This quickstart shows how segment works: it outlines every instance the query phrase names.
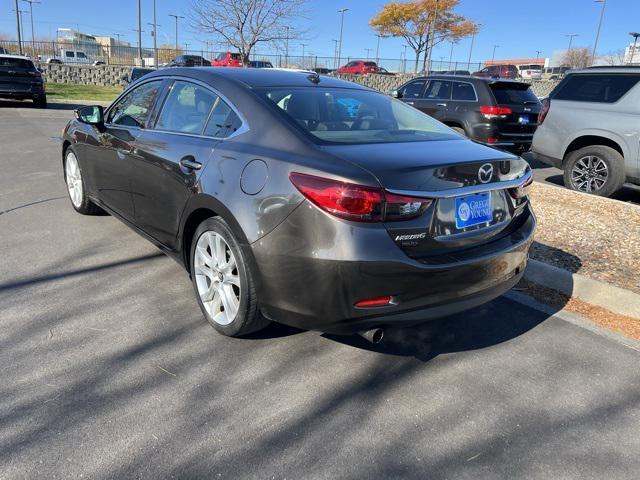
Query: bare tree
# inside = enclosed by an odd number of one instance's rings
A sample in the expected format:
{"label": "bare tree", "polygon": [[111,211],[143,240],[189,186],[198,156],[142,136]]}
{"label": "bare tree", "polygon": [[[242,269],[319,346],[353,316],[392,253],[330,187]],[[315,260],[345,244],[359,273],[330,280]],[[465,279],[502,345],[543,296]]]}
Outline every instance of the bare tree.
{"label": "bare tree", "polygon": [[573,69],[579,68],[583,68],[587,67],[591,65],[591,51],[587,48],[574,48],[567,51],[563,57],[562,62],[562,66],[567,66]]}
{"label": "bare tree", "polygon": [[625,64],[625,49],[618,49],[620,50],[610,51],[602,57],[602,59],[606,65],[616,66]]}
{"label": "bare tree", "polygon": [[212,34],[221,41],[237,49],[242,56],[245,63],[247,63],[252,50],[258,43],[276,43],[298,38],[300,34],[291,26],[294,21],[303,17],[303,10],[304,0],[192,0],[190,18],[191,25],[197,30]]}

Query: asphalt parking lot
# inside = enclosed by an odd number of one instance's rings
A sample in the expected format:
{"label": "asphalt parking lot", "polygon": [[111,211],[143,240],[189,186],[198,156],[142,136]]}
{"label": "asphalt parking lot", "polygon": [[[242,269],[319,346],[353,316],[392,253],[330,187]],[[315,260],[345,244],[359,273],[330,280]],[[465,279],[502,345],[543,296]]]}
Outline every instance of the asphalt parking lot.
{"label": "asphalt parking lot", "polygon": [[274,326],[247,339],[229,339],[216,334],[201,317],[188,277],[175,263],[111,216],[83,217],[72,211],[62,179],[58,135],[72,112],[67,109],[38,110],[0,102],[0,368],[0,479],[43,478],[444,478],[636,478],[640,467],[640,351],[600,333],[503,298],[471,312],[411,329],[388,331],[385,342],[374,346],[357,337],[338,337]]}

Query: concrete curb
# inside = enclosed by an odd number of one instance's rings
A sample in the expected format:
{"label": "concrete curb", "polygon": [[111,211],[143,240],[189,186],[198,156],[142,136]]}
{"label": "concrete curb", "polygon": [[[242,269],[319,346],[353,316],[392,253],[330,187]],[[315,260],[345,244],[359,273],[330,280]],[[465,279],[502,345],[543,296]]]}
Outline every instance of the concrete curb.
{"label": "concrete curb", "polygon": [[640,319],[640,295],[630,291],[574,273],[534,260],[530,260],[525,271],[524,278],[529,281],[579,299],[587,303],[601,307],[618,314]]}
{"label": "concrete curb", "polygon": [[78,100],[66,99],[50,98],[49,101],[50,104],[76,104],[81,106],[90,105],[99,105],[105,107],[109,106],[112,102],[108,101],[92,100]]}

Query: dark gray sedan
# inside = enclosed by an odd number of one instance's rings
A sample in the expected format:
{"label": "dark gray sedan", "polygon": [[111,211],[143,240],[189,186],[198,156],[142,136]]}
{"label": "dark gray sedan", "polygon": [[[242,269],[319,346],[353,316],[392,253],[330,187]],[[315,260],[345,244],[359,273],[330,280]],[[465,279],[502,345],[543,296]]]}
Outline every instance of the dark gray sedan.
{"label": "dark gray sedan", "polygon": [[472,308],[497,297],[516,284],[523,274],[536,222],[526,194],[532,177],[527,163],[518,157],[471,142],[430,117],[394,99],[352,83],[308,73],[263,69],[173,68],[150,73],[130,87],[104,112],[101,107],[83,107],[65,129],[62,151],[63,169],[72,205],[79,213],[90,214],[102,209],[116,216],[186,267],[192,279],[198,303],[208,321],[222,334],[238,336],[257,330],[272,320],[303,328],[339,333],[364,332],[366,337],[378,341],[384,326],[413,324]]}

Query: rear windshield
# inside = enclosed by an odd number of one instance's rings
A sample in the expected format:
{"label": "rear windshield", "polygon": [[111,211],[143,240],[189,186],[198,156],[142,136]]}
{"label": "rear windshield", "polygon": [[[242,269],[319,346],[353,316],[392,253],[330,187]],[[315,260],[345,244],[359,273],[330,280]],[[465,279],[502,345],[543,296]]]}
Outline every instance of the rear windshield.
{"label": "rear windshield", "polygon": [[460,139],[453,131],[431,117],[401,102],[379,93],[366,90],[310,87],[304,88],[284,88],[256,89],[258,93],[287,118],[289,122],[323,143],[350,144],[389,143]]}
{"label": "rear windshield", "polygon": [[495,83],[493,84],[489,85],[498,104],[518,105],[527,104],[536,104],[540,102],[530,89],[528,84],[512,83]]}
{"label": "rear windshield", "polygon": [[640,75],[636,74],[575,74],[569,76],[553,96],[554,99],[588,102],[613,103],[617,101],[631,89],[640,79]]}
{"label": "rear windshield", "polygon": [[231,56],[232,59],[240,60],[241,59],[241,55],[238,53],[232,53]]}
{"label": "rear windshield", "polygon": [[34,64],[29,60],[17,58],[4,57],[0,57],[0,67],[5,67],[25,69],[31,70],[35,69]]}

